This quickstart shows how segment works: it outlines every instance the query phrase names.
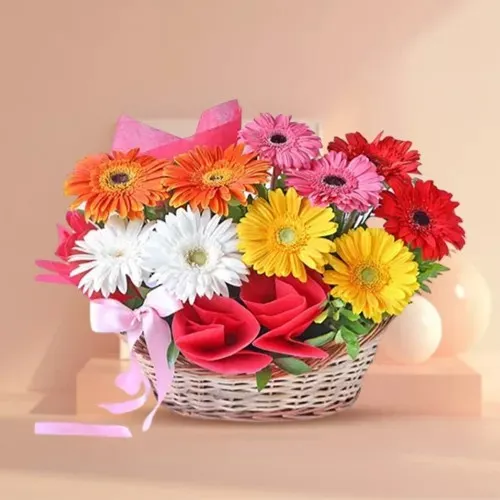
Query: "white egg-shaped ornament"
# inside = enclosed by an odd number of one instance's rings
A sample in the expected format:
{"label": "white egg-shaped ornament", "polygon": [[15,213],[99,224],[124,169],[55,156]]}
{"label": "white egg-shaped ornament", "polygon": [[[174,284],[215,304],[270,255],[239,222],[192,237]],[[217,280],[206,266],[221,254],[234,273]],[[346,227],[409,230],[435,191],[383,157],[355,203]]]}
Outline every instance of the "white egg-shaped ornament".
{"label": "white egg-shaped ornament", "polygon": [[393,319],[382,336],[377,353],[377,364],[420,364],[431,358],[438,348],[442,337],[442,324],[440,315],[435,306],[421,295],[415,295],[410,303],[401,314]]}
{"label": "white egg-shaped ornament", "polygon": [[436,357],[455,357],[470,350],[482,338],[490,324],[492,313],[492,298],[487,281],[469,261],[462,255],[456,254],[442,261],[450,270],[437,277],[430,286],[432,293],[428,295],[428,299],[438,310],[442,319],[442,339],[436,353]]}

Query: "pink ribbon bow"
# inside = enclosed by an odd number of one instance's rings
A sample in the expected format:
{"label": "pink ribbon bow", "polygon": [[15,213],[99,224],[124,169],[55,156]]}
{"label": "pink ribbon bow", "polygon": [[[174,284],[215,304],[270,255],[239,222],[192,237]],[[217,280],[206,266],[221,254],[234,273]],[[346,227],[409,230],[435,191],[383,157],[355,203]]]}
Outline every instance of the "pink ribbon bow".
{"label": "pink ribbon bow", "polygon": [[170,159],[197,146],[219,146],[225,148],[237,142],[238,135],[242,122],[242,112],[237,100],[232,100],[217,105],[204,111],[200,117],[196,131],[191,137],[181,138],[169,133],[156,129],[127,116],[120,117],[117,123],[112,146],[113,150],[126,151],[135,148],[140,148],[141,153],[150,155],[160,159]]}
{"label": "pink ribbon bow", "polygon": [[[131,357],[129,370],[119,375],[114,384],[129,395],[136,395],[143,386],[145,392],[135,399],[120,403],[105,403],[98,405],[113,414],[124,414],[142,407],[146,402],[152,388],[148,378],[144,375],[133,351],[136,342],[143,334],[156,376],[156,388],[157,401],[153,409],[143,421],[142,431],[148,430],[171,385],[173,378],[173,370],[167,363],[167,350],[172,338],[169,325],[163,318],[169,316],[182,308],[182,303],[173,297],[160,286],[148,294],[142,307],[134,311],[115,299],[98,299],[90,301],[90,321],[92,330],[97,333],[108,333],[125,332]],[[131,437],[130,429],[120,426],[91,425],[72,423],[54,423],[47,422],[35,424],[35,434],[100,436],[111,437]]]}

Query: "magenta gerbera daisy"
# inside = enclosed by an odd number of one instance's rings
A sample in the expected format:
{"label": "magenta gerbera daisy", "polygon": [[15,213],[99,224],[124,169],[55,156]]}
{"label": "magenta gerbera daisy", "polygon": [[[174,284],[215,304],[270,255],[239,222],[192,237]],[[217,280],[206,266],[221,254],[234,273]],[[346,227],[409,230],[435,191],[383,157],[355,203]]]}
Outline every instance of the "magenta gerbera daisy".
{"label": "magenta gerbera daisy", "polygon": [[287,173],[287,184],[295,188],[300,195],[309,198],[314,205],[323,206],[334,205],[344,212],[365,211],[378,204],[379,195],[383,187],[383,177],[377,174],[375,165],[365,156],[358,156],[349,162],[345,153],[331,152],[325,156],[310,163],[309,169]]}
{"label": "magenta gerbera daisy", "polygon": [[310,160],[318,155],[322,145],[321,140],[307,124],[292,121],[291,116],[279,115],[275,117],[268,113],[264,113],[246,125],[239,133],[239,139],[244,143],[248,150],[257,153],[261,159],[267,160],[276,167],[283,169],[299,168],[308,164]]}

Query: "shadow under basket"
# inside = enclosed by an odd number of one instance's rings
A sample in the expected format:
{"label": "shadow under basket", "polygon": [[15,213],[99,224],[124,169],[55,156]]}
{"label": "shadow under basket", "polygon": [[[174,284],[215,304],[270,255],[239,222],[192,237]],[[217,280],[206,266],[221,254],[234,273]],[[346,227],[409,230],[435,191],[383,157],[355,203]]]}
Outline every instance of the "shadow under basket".
{"label": "shadow under basket", "polygon": [[[185,416],[207,419],[239,421],[272,421],[290,419],[314,419],[338,412],[353,405],[360,394],[363,378],[375,356],[381,334],[392,318],[389,318],[374,328],[370,333],[363,337],[358,357],[353,361],[346,353],[345,346],[333,343],[322,347],[330,354],[327,358],[309,363],[311,371],[301,375],[289,375],[273,364],[273,375],[267,386],[261,392],[257,391],[255,376],[223,376],[195,366],[180,355],[176,363],[174,379],[171,388],[164,401],[165,406],[176,413]],[[137,358],[149,380],[155,384],[154,370],[142,337],[137,343],[134,349]]]}

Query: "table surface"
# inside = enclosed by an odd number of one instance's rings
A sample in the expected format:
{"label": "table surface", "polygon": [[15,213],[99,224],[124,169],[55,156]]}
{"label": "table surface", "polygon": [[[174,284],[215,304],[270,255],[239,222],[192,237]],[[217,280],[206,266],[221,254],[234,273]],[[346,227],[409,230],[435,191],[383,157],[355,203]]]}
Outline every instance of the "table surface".
{"label": "table surface", "polygon": [[15,408],[22,408],[22,400],[14,401],[9,405],[4,398],[0,430],[0,484],[6,500],[106,498],[113,494],[121,499],[138,498],[149,493],[160,493],[174,500],[285,499],[291,500],[389,498],[397,499],[422,498],[500,498],[500,419],[493,417],[459,419],[400,417],[373,413],[360,407],[320,420],[306,422],[264,423],[230,423],[195,420],[176,416],[165,410],[159,413],[150,432],[142,433],[140,427],[144,414],[140,412],[124,417],[113,417],[113,423],[129,425],[134,433],[133,439],[115,439],[35,436],[32,428],[36,420],[61,420],[61,416],[16,414]]}
{"label": "table surface", "polygon": [[[174,500],[254,500],[391,499],[500,499],[500,419],[499,366],[496,357],[478,359],[476,365],[482,369],[487,404],[482,418],[451,418],[399,416],[358,404],[351,410],[317,421],[274,423],[233,423],[204,421],[178,417],[165,410],[159,412],[150,431],[142,434],[140,427],[144,412],[118,417],[88,416],[34,415],[33,410],[43,398],[36,394],[0,395],[0,483],[2,500],[52,500],[107,499],[113,496],[120,500],[164,497]],[[112,423],[130,426],[135,437],[126,440],[90,438],[34,436],[33,429],[36,421],[71,420],[71,417],[91,423]]]}

